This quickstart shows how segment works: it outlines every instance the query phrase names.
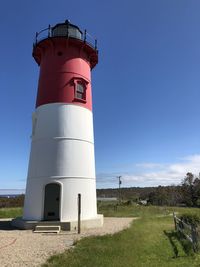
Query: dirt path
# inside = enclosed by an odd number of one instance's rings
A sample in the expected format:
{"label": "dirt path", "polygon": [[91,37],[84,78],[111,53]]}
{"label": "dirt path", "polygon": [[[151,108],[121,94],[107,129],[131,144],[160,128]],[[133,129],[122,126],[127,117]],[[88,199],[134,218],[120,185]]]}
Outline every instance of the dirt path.
{"label": "dirt path", "polygon": [[74,232],[62,232],[59,234],[36,234],[29,230],[19,230],[13,229],[10,225],[10,219],[6,219],[0,220],[0,267],[8,267],[39,266],[43,263],[53,254],[62,252],[66,249],[73,245],[74,241],[86,236],[112,234],[122,230],[130,226],[131,221],[132,223],[133,218],[110,218],[106,217],[108,218],[104,218],[104,225],[102,228],[86,230],[81,233],[81,235],[78,235]]}

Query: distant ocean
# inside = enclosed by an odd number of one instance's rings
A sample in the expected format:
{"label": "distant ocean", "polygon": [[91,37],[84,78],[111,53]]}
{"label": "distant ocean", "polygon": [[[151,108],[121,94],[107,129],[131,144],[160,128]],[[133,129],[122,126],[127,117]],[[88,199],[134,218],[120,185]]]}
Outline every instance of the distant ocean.
{"label": "distant ocean", "polygon": [[3,194],[5,195],[1,194],[3,195],[0,194],[0,198],[14,198],[19,196],[22,194]]}

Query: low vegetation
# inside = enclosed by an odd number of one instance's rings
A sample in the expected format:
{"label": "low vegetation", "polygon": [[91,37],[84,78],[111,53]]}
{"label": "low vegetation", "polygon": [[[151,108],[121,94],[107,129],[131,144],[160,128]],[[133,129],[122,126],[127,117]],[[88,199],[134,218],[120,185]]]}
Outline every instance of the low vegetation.
{"label": "low vegetation", "polygon": [[200,215],[200,209],[146,206],[132,205],[127,206],[121,205],[117,206],[112,203],[107,203],[103,202],[98,205],[100,213],[104,213],[105,216],[119,216],[140,217],[140,219],[134,221],[129,229],[113,235],[108,235],[100,237],[92,237],[83,239],[76,244],[75,248],[58,255],[52,256],[43,267],[69,266],[72,267],[123,267],[178,267],[199,267],[200,255],[194,254],[189,243],[182,238],[174,229],[174,223],[171,214],[174,211],[178,213],[183,213],[187,212],[189,214],[195,213]]}
{"label": "low vegetation", "polygon": [[135,203],[131,204],[126,204],[130,202],[123,202],[119,205],[118,202],[109,202],[99,201],[98,204],[98,212],[104,214],[104,216],[109,217],[142,217],[142,218],[146,217],[150,217],[172,215],[173,212],[177,212],[179,214],[186,214],[191,215],[195,214],[200,216],[200,209],[198,208],[177,207],[163,206],[155,206],[149,205],[145,206],[136,204]]}
{"label": "low vegetation", "polygon": [[[180,218],[186,222],[196,226],[200,224],[200,178],[195,176],[191,173],[187,173],[180,186],[160,186],[153,188],[122,188],[120,193],[121,197],[121,203],[116,202],[98,202],[98,212],[111,217],[138,217],[138,219],[134,220],[130,228],[114,235],[109,235],[98,237],[85,238],[78,242],[74,248],[58,255],[52,256],[43,267],[63,266],[76,267],[144,267],[200,267],[200,254],[194,254],[190,243],[179,233],[174,230],[174,223],[172,213],[176,212]],[[12,199],[4,198],[0,198],[0,218],[11,218],[21,216],[24,196]],[[117,197],[120,192],[116,189],[102,189],[97,191],[98,196],[105,197]],[[147,206],[137,204],[146,199]]]}
{"label": "low vegetation", "polygon": [[16,207],[18,208],[0,208],[0,218],[13,218],[22,216],[22,208],[20,207]]}
{"label": "low vegetation", "polygon": [[18,196],[12,197],[4,197],[0,196],[0,208],[18,207],[22,207],[24,202],[24,196],[23,194]]}
{"label": "low vegetation", "polygon": [[179,216],[181,220],[182,220],[186,223],[196,226],[196,227],[200,225],[200,215],[199,213],[195,213],[194,211],[190,213],[187,213],[189,212],[184,213]]}
{"label": "low vegetation", "polygon": [[14,218],[22,216],[22,209],[24,201],[24,195],[18,195],[20,196],[12,197],[0,197],[0,218]]}

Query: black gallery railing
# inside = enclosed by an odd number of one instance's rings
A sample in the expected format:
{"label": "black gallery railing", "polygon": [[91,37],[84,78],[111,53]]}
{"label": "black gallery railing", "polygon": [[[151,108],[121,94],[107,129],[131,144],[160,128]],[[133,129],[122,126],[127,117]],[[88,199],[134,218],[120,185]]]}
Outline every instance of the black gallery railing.
{"label": "black gallery railing", "polygon": [[77,28],[70,27],[66,27],[63,29],[61,28],[59,33],[59,25],[56,29],[56,27],[51,27],[49,24],[49,27],[40,31],[41,32],[36,32],[36,33],[33,45],[37,45],[39,42],[48,38],[55,37],[60,37],[73,38],[78,39],[86,43],[92,47],[93,49],[97,50],[97,39],[96,39],[92,36],[85,30],[84,29],[84,33],[80,32]]}

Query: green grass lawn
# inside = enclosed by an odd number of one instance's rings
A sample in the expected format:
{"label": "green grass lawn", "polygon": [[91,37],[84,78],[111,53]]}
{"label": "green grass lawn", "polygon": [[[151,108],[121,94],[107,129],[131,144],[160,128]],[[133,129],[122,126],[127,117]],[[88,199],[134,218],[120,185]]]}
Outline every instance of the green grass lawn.
{"label": "green grass lawn", "polygon": [[98,203],[98,213],[103,214],[107,217],[151,217],[169,215],[175,212],[179,214],[184,213],[196,213],[200,214],[200,209],[198,208],[194,208],[176,207],[156,206],[143,206],[134,204],[130,205],[117,205],[116,203],[100,202],[102,203]]}
{"label": "green grass lawn", "polygon": [[13,218],[22,216],[22,208],[20,207],[16,207],[18,208],[0,208],[0,218]]}
{"label": "green grass lawn", "polygon": [[174,230],[173,218],[169,215],[173,210],[180,213],[185,212],[200,212],[198,209],[159,207],[143,207],[134,205],[128,206],[122,206],[115,208],[110,204],[104,203],[99,206],[99,212],[103,213],[107,216],[113,216],[124,217],[126,216],[133,217],[137,216],[141,218],[134,221],[129,229],[113,235],[108,235],[100,237],[95,237],[85,238],[78,242],[75,248],[59,255],[52,256],[43,267],[57,266],[80,267],[166,267],[200,267],[200,255],[196,254],[194,255],[188,244],[179,238]]}

